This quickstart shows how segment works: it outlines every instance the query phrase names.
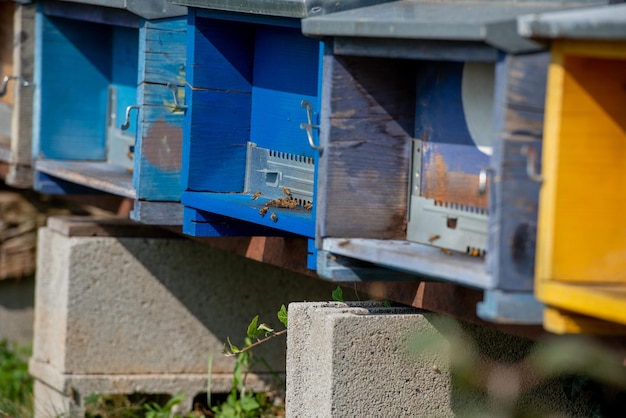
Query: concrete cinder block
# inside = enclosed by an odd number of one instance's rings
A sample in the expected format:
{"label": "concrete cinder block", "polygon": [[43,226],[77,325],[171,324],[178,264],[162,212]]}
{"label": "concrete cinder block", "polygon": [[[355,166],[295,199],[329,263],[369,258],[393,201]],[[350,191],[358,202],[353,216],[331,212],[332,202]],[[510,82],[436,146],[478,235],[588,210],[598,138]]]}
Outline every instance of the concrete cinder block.
{"label": "concrete cinder block", "polygon": [[[36,378],[34,388],[34,404],[35,418],[46,418],[62,416],[67,417],[84,417],[86,402],[86,396],[93,394],[164,394],[172,397],[181,394],[185,395],[184,401],[178,406],[178,412],[187,414],[193,407],[193,400],[196,395],[206,392],[207,384],[207,374],[112,374],[91,375],[63,374],[48,364],[42,363],[31,359],[30,370]],[[276,388],[261,374],[251,374],[246,381],[247,389],[257,392],[265,392]],[[213,374],[211,380],[211,387],[212,393],[224,393],[230,391],[232,383],[232,374]]]}
{"label": "concrete cinder block", "polygon": [[[206,388],[208,354],[213,354],[212,390],[217,393],[229,392],[235,358],[221,355],[227,336],[236,344],[242,341],[250,320],[258,313],[261,321],[280,327],[276,314],[281,305],[296,300],[326,300],[334,287],[328,283],[244,258],[185,239],[163,238],[70,236],[50,227],[40,228],[35,298],[35,326],[33,355],[30,368],[34,377],[66,399],[72,393],[85,396],[92,390],[96,393],[122,393],[146,389],[145,393],[172,385],[176,377],[184,377],[196,387]],[[264,358],[274,371],[285,374],[285,341],[276,339],[255,350],[256,355]],[[253,390],[263,390],[277,381],[259,364],[249,381]],[[153,377],[138,385],[133,379],[148,375]],[[168,388],[155,393],[170,393]],[[147,381],[153,382],[148,390]]]}
{"label": "concrete cinder block", "polygon": [[553,379],[543,380],[534,367],[533,347],[537,343],[487,328],[458,321],[439,314],[408,308],[385,308],[379,303],[293,303],[289,305],[289,329],[287,343],[287,381],[286,404],[287,417],[328,418],[354,416],[381,417],[458,417],[477,416],[502,417],[518,416],[589,417],[589,410],[582,396],[578,400],[570,401],[565,394],[563,383]]}
{"label": "concrete cinder block", "polygon": [[[286,409],[288,417],[318,417],[322,418],[355,416],[384,417],[418,416],[425,417],[454,417],[448,398],[451,386],[449,371],[449,347],[420,311],[409,308],[385,308],[379,303],[291,303],[289,307],[289,328],[287,344],[287,380]],[[437,349],[419,354],[411,353],[409,340],[416,334],[426,338],[437,344]]]}

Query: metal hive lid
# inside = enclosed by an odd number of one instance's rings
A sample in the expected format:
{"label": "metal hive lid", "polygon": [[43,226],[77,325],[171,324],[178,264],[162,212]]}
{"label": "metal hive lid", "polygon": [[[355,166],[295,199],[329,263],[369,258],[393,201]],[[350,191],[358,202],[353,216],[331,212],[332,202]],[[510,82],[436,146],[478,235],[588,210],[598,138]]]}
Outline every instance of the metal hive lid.
{"label": "metal hive lid", "polygon": [[509,52],[521,52],[540,48],[538,45],[519,35],[517,29],[517,16],[552,11],[572,7],[597,6],[608,1],[520,1],[472,0],[445,1],[429,0],[401,0],[390,3],[361,8],[303,20],[302,29],[305,35],[316,37],[344,37],[458,41],[481,42]]}
{"label": "metal hive lid", "polygon": [[165,0],[62,0],[62,1],[115,8],[127,10],[145,19],[155,19],[187,15],[187,9],[181,6],[172,4]]}
{"label": "metal hive lid", "polygon": [[581,10],[570,10],[535,14],[518,17],[518,29],[520,34],[527,37],[548,38],[593,39],[616,40],[626,40],[626,4],[622,4]]}
{"label": "metal hive lid", "polygon": [[302,18],[321,15],[388,2],[393,0],[170,0],[172,3],[185,6],[198,8],[254,14],[298,18]]}

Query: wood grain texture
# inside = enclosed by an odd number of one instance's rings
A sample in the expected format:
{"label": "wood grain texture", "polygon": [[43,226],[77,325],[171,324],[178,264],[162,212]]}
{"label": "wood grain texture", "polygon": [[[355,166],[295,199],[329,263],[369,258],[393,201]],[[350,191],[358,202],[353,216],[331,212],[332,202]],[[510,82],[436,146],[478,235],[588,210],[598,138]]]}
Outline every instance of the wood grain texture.
{"label": "wood grain texture", "polygon": [[418,282],[421,278],[416,275],[393,270],[378,266],[368,262],[329,253],[325,251],[319,251],[317,257],[317,264],[316,266],[317,274],[324,278],[333,282],[340,283],[373,282]]}
{"label": "wood grain texture", "polygon": [[41,1],[41,9],[48,15],[80,20],[87,22],[109,25],[115,25],[135,28],[139,28],[140,20],[139,16],[125,10],[109,7],[105,7],[79,3],[50,0]]}
{"label": "wood grain texture", "polygon": [[376,265],[412,273],[422,280],[450,281],[461,285],[479,288],[493,288],[493,279],[485,272],[483,259],[466,257],[462,253],[450,252],[443,252],[437,248],[427,245],[400,240],[365,239],[359,238],[325,238],[322,243],[322,250],[332,254],[367,261]]}
{"label": "wood grain texture", "polygon": [[246,150],[250,129],[250,94],[210,90],[194,90],[187,87],[186,94],[190,101],[189,108],[185,116],[183,147],[183,169],[186,177],[185,186],[187,190],[223,192],[243,192],[244,183]]}
{"label": "wood grain texture", "polygon": [[618,323],[600,320],[592,317],[578,314],[550,306],[546,306],[544,312],[544,326],[547,331],[558,334],[616,335],[621,336],[626,335],[626,325]]}
{"label": "wood grain texture", "polygon": [[242,195],[246,170],[247,145],[250,141],[260,147],[301,157],[314,158],[316,153],[308,144],[307,137],[300,124],[307,121],[306,111],[300,103],[307,99],[317,110],[318,100],[319,42],[303,37],[298,28],[256,23],[256,19],[220,19],[203,16],[192,10],[190,19],[193,29],[188,38],[188,84],[185,93],[189,108],[186,113],[183,141],[183,203],[187,207],[228,217],[228,221],[203,225],[185,223],[187,230],[195,234],[241,234],[241,228],[234,228],[242,221],[249,222],[247,235],[261,226],[267,231],[276,228],[276,233],[294,233],[313,238],[314,232],[312,211],[273,211],[276,218],[259,215],[260,202],[251,200],[249,195]]}
{"label": "wood grain texture", "polygon": [[155,225],[180,226],[183,222],[183,206],[178,202],[158,202],[139,200],[135,200],[130,215],[130,219],[144,224]]}
{"label": "wood grain texture", "polygon": [[[181,17],[151,21],[143,21],[139,34],[139,68],[137,98],[142,105],[135,149],[134,182],[137,198],[155,201],[179,201],[182,190],[181,183],[181,169],[184,110],[175,106],[173,92],[167,87],[168,83],[181,87],[176,90],[176,96],[180,106],[185,104],[184,92],[186,52],[186,17]],[[182,215],[177,217],[182,221]]]}
{"label": "wood grain texture", "polygon": [[256,28],[254,40],[254,65],[251,110],[251,125],[250,140],[260,147],[315,158],[315,152],[308,144],[306,133],[300,127],[300,123],[307,122],[306,110],[301,107],[301,101],[306,100],[311,104],[315,112],[319,109],[318,96],[319,41],[303,37],[299,29],[267,26],[260,25]]}
{"label": "wood grain texture", "polygon": [[251,92],[254,46],[254,25],[242,22],[234,22],[195,17],[196,10],[190,10],[190,24],[193,29],[188,40],[187,52],[189,56],[187,69],[189,83],[195,88]]}
{"label": "wood grain texture", "polygon": [[155,83],[165,85],[169,82],[184,85],[186,54],[186,38],[187,22],[186,17],[153,20],[142,20],[140,29],[139,44],[140,63],[139,72],[139,83]]}
{"label": "wood grain texture", "polygon": [[38,102],[39,110],[33,124],[38,125],[36,143],[39,147],[34,152],[36,156],[50,158],[85,160],[104,160],[106,153],[106,120],[107,102],[106,97],[111,75],[111,35],[109,27],[41,15],[37,41],[40,45],[40,66],[37,70]]}
{"label": "wood grain texture", "polygon": [[318,237],[355,237],[388,239],[404,237],[407,205],[407,195],[415,103],[415,68],[411,62],[335,56],[329,51],[325,51],[320,139],[324,149],[320,158],[318,188]]}
{"label": "wood grain texture", "polygon": [[[258,225],[308,237],[314,237],[313,212],[300,207],[292,209],[271,207],[266,215],[259,214],[259,210],[265,206],[261,199],[252,201],[250,194],[232,193],[212,193],[184,192],[182,196],[182,202],[186,207],[196,209],[203,212],[207,212],[207,216],[231,217],[230,221],[245,221],[251,224]],[[276,218],[272,218],[271,213],[276,214]]]}
{"label": "wood grain texture", "polygon": [[243,191],[245,168],[246,145],[250,135],[252,61],[253,57],[252,26],[197,17],[195,9],[191,9],[189,19],[190,29],[187,40],[187,85],[185,91],[186,102],[189,107],[185,115],[183,132],[182,185],[184,190],[229,192]]}
{"label": "wood grain texture", "polygon": [[[5,76],[14,75],[13,50],[13,41],[14,15],[16,10],[19,6],[13,2],[0,2],[0,80]],[[11,85],[4,96],[0,98],[0,102],[12,106],[13,104],[13,86]]]}
{"label": "wood grain texture", "polygon": [[132,173],[127,170],[120,167],[102,162],[81,162],[46,160],[37,160],[34,167],[38,171],[72,183],[121,196],[135,198],[135,190],[132,184]]}
{"label": "wood grain texture", "polygon": [[[25,166],[24,168],[16,168],[14,176],[8,180],[8,184],[20,187],[32,186],[32,174],[28,168],[32,159],[32,127],[34,86],[21,87],[16,91],[20,92],[15,99],[15,108],[17,113],[13,115],[12,126],[12,137],[11,146],[12,160],[14,164]],[[35,31],[35,20],[36,4],[25,4],[17,6],[13,36],[13,54],[15,58],[15,71],[20,74],[27,82],[32,82],[34,78],[34,53]]]}
{"label": "wood grain texture", "polygon": [[626,169],[626,123],[622,115],[626,102],[626,55],[623,42],[621,56],[616,56],[615,48],[603,48],[612,52],[608,58],[599,58],[596,51],[591,57],[586,55],[588,45],[584,44],[577,50],[575,42],[562,41],[553,46],[553,59],[550,69],[546,134],[544,149],[544,184],[541,191],[541,210],[539,218],[537,272],[538,284],[543,285],[544,280],[585,283],[626,283],[626,239],[619,220],[626,201],[623,177]]}
{"label": "wood grain texture", "polygon": [[623,308],[626,300],[626,290],[621,283],[609,284],[596,284],[592,286],[582,283],[565,282],[553,280],[544,282],[536,288],[536,295],[538,299],[550,306],[576,314],[626,325],[626,313]]}
{"label": "wood grain texture", "polygon": [[541,156],[540,148],[543,135],[544,106],[549,52],[519,55],[501,55],[496,68],[495,109],[494,130],[496,134],[491,165],[489,204],[489,231],[487,267],[496,280],[498,289],[514,291],[528,291],[533,289],[539,184],[528,177],[526,171],[526,158],[521,151],[523,146],[531,147],[537,154],[537,171],[540,171],[539,163]]}

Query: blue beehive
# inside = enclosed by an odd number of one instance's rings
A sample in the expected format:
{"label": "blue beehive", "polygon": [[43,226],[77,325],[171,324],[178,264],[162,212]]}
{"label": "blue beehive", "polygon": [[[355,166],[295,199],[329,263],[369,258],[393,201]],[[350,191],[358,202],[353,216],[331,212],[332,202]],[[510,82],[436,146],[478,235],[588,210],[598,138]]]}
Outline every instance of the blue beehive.
{"label": "blue beehive", "polygon": [[181,152],[185,69],[186,9],[160,1],[152,2],[129,1],[107,2],[42,1],[39,5],[36,22],[35,102],[33,144],[36,189],[48,193],[83,192],[86,187],[135,199],[135,219],[146,222],[171,224],[182,219],[182,207],[176,203],[180,197],[180,156]]}
{"label": "blue beehive", "polygon": [[[414,280],[427,279],[443,280],[487,290],[478,314],[489,320],[540,323],[542,310],[532,293],[539,182],[533,172],[540,158],[546,78],[549,56],[544,46],[517,35],[516,16],[568,6],[580,6],[580,3],[491,1],[487,2],[405,0],[303,20],[303,31],[307,36],[326,38],[320,141],[323,149],[320,162],[317,222],[318,274],[330,279],[351,281],[373,279],[357,260],[414,274]],[[377,278],[397,278],[387,270]]]}
{"label": "blue beehive", "polygon": [[316,128],[319,110],[321,58],[321,43],[301,35],[300,18],[355,6],[354,2],[337,6],[332,2],[288,1],[281,0],[232,2],[222,1],[195,1],[175,0],[176,4],[189,6],[188,62],[186,99],[189,107],[186,114],[183,156],[183,176],[184,232],[195,236],[296,234],[313,239],[315,233],[314,216],[315,175],[318,157]]}
{"label": "blue beehive", "polygon": [[5,1],[0,3],[0,162],[7,165],[5,180],[6,184],[16,187],[32,188],[32,172],[30,168],[31,156],[31,135],[33,84],[33,70],[34,22],[35,6],[26,2]]}

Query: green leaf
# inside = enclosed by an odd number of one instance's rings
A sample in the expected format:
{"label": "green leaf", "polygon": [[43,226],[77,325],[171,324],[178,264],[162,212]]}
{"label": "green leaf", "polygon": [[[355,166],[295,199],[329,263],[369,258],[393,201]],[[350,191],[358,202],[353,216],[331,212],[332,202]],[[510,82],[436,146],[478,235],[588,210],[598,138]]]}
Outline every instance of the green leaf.
{"label": "green leaf", "polygon": [[181,393],[174,397],[169,400],[163,408],[164,410],[171,411],[172,408],[176,405],[181,404],[185,397],[185,394]]}
{"label": "green leaf", "polygon": [[390,308],[391,306],[391,302],[388,300],[384,300],[383,302],[383,306],[387,308]]}
{"label": "green leaf", "polygon": [[227,338],[227,342],[229,346],[231,352],[235,354],[240,352],[240,349],[231,343],[231,342],[228,336]]}
{"label": "green leaf", "polygon": [[252,339],[253,339],[257,338],[260,333],[257,328],[258,321],[259,317],[257,314],[250,323],[247,330],[247,336]]}
{"label": "green leaf", "polygon": [[266,324],[264,323],[260,325],[259,325],[257,330],[261,332],[263,332],[267,335],[275,331]]}
{"label": "green leaf", "polygon": [[249,396],[244,396],[240,401],[241,406],[244,411],[249,412],[247,411],[252,411],[260,408],[260,405],[253,397]]}
{"label": "green leaf", "polygon": [[343,293],[343,292],[340,286],[336,286],[338,287],[332,292],[332,299],[335,301],[340,302],[344,302]]}
{"label": "green leaf", "polygon": [[284,326],[286,329],[288,326],[288,314],[286,306],[283,304],[277,314],[277,316],[279,320]]}

